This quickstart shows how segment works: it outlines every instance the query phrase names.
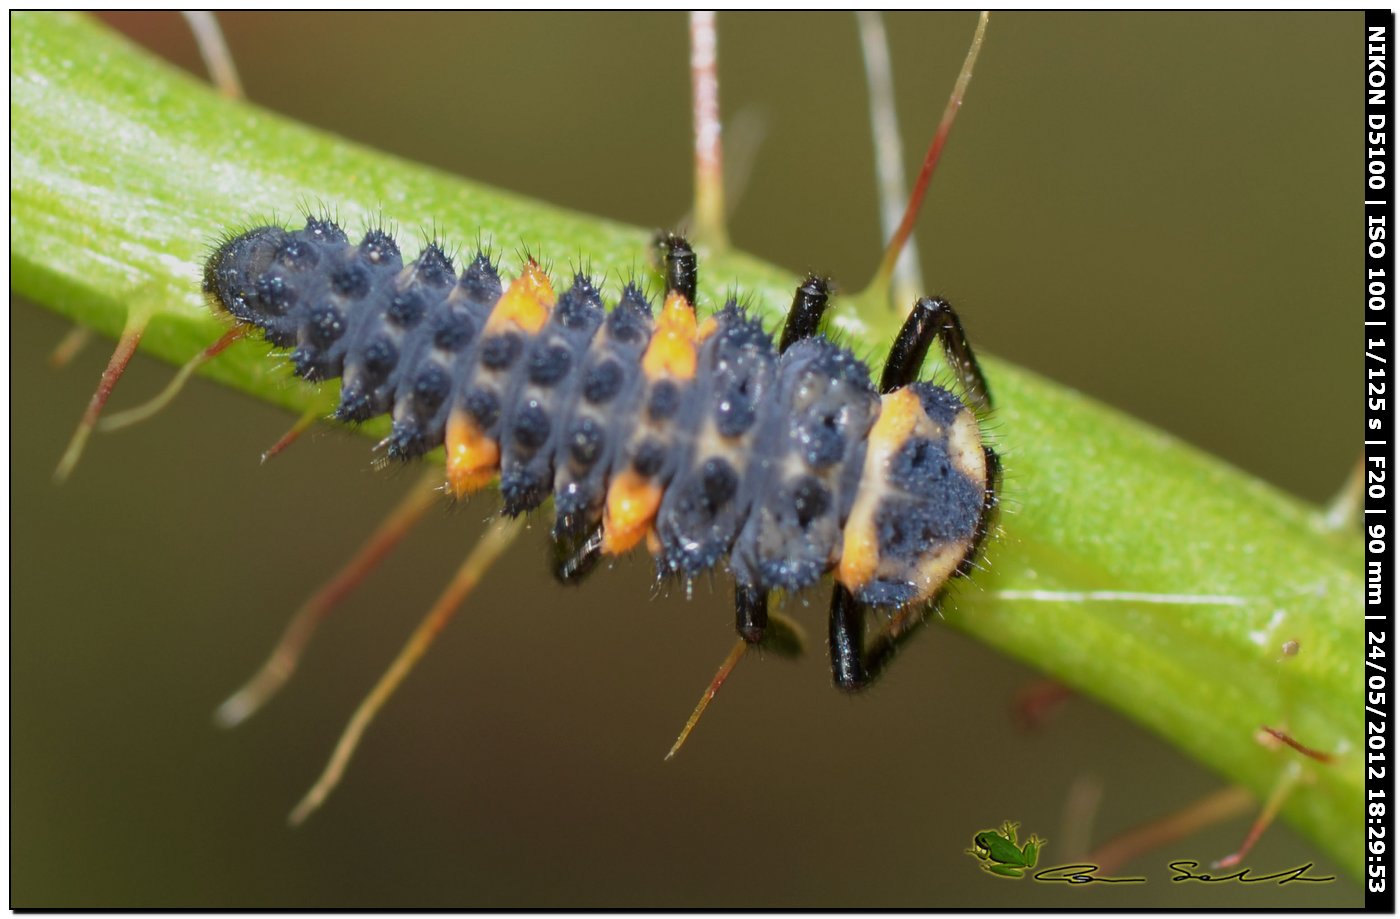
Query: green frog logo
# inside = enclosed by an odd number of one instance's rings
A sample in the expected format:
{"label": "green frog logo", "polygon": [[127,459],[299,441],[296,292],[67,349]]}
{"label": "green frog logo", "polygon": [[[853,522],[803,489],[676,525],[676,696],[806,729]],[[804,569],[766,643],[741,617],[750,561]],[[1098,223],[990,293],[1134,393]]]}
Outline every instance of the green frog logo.
{"label": "green frog logo", "polygon": [[980,860],[984,870],[1000,877],[1011,878],[1022,878],[1027,869],[1036,867],[1040,851],[1047,842],[1034,835],[1023,845],[1018,845],[1017,836],[1018,823],[1005,821],[999,831],[985,830],[975,834],[972,848],[965,851]]}

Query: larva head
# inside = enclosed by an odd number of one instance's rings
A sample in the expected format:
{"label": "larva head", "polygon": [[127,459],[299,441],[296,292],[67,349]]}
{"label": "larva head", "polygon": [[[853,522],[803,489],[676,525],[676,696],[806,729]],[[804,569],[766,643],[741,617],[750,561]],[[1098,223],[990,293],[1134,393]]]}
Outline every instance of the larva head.
{"label": "larva head", "polygon": [[339,281],[367,280],[376,270],[397,271],[402,265],[396,244],[382,231],[370,231],[359,250],[349,246],[346,235],[334,222],[312,216],[301,230],[290,231],[278,226],[260,226],[223,240],[215,249],[206,263],[203,288],[218,309],[228,313],[236,320],[262,329],[268,340],[279,346],[289,346],[297,340],[297,328],[309,307],[326,299],[324,294]]}
{"label": "larva head", "polygon": [[226,312],[240,322],[261,325],[258,318],[268,310],[258,290],[258,281],[275,260],[278,252],[290,236],[282,227],[264,226],[224,239],[211,254],[204,268],[203,289],[216,308]]}
{"label": "larva head", "polygon": [[868,437],[868,446],[856,498],[846,525],[838,578],[862,603],[889,608],[932,599],[976,546],[987,501],[989,470],[976,417],[954,394],[932,384],[916,383],[883,395],[880,414]]}

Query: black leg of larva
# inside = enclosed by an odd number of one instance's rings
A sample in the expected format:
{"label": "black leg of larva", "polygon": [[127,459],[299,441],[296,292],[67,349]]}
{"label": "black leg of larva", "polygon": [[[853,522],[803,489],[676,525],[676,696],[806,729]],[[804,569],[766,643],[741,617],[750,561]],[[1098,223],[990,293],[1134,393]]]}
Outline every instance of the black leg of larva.
{"label": "black leg of larva", "polygon": [[863,660],[864,633],[866,610],[843,585],[838,583],[834,585],[829,614],[829,647],[833,677],[838,687],[845,689],[859,689],[868,683]]}
{"label": "black leg of larva", "polygon": [[556,580],[563,584],[578,585],[596,569],[602,557],[602,528],[598,527],[580,536],[563,536],[552,541],[551,548],[550,570]]}
{"label": "black leg of larva", "polygon": [[881,378],[880,392],[887,393],[917,380],[929,347],[936,337],[940,342],[947,360],[959,378],[967,404],[975,411],[982,412],[991,406],[990,391],[956,313],[948,302],[940,298],[922,298],[917,301],[893,343]]}
{"label": "black leg of larva", "polygon": [[684,237],[674,234],[668,234],[662,244],[665,250],[665,268],[667,291],[681,293],[693,307],[696,302],[698,273],[696,253]]}
{"label": "black leg of larva", "polygon": [[760,644],[764,639],[768,622],[768,592],[756,587],[735,583],[736,632],[749,644]]}
{"label": "black leg of larva", "polygon": [[780,354],[797,342],[815,336],[829,300],[829,285],[825,279],[809,274],[796,290],[793,301],[784,325],[778,348]]}
{"label": "black leg of larva", "polygon": [[865,625],[867,609],[840,583],[834,586],[829,619],[829,644],[833,677],[838,688],[848,691],[859,691],[875,680],[900,646],[923,620],[923,603],[896,610],[884,628],[867,646],[865,639]]}

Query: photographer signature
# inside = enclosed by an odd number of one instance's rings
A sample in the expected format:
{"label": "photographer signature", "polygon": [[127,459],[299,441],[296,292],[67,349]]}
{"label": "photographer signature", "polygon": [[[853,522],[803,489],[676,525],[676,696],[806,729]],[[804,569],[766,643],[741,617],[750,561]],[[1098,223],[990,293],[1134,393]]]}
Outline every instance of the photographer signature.
{"label": "photographer signature", "polygon": [[[1170,880],[1174,883],[1185,882],[1216,883],[1232,881],[1245,884],[1271,882],[1282,885],[1294,882],[1309,882],[1322,883],[1334,881],[1335,876],[1317,877],[1306,873],[1315,866],[1310,863],[1264,875],[1253,875],[1250,868],[1244,868],[1230,874],[1217,876],[1191,869],[1200,869],[1200,862],[1192,860],[1178,860],[1167,864],[1174,873]],[[1100,867],[1091,863],[1083,863],[1049,867],[1036,872],[1031,876],[1036,882],[1076,885],[1099,883],[1144,883],[1147,879],[1143,877],[1104,877],[1096,874]]]}
{"label": "photographer signature", "polygon": [[1286,869],[1268,875],[1252,876],[1249,868],[1244,868],[1231,874],[1218,876],[1194,873],[1191,869],[1200,867],[1200,863],[1192,860],[1182,860],[1169,863],[1168,867],[1177,873],[1170,879],[1174,882],[1193,881],[1205,883],[1216,883],[1226,881],[1236,881],[1240,883],[1257,883],[1273,881],[1280,885],[1296,881],[1307,882],[1329,882],[1335,880],[1334,876],[1322,877],[1307,876],[1306,872],[1313,867],[1313,863],[1307,863],[1296,868]]}
{"label": "photographer signature", "polygon": [[1089,863],[1056,866],[1038,871],[1032,876],[1035,881],[1046,883],[1063,883],[1073,885],[1096,883],[1144,883],[1147,879],[1143,877],[1118,878],[1114,877],[1101,877],[1093,873],[1099,870],[1099,866]]}

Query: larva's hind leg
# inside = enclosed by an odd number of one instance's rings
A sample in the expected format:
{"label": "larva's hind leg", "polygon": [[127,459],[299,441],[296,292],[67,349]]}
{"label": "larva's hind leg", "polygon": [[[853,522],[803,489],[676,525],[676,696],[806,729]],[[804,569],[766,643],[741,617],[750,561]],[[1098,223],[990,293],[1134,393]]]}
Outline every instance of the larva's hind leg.
{"label": "larva's hind leg", "polygon": [[901,645],[923,624],[926,610],[936,608],[937,598],[929,604],[917,603],[896,610],[875,637],[867,643],[865,635],[869,607],[858,600],[848,588],[838,582],[834,585],[829,611],[828,643],[833,680],[839,689],[851,692],[862,690],[876,679]]}
{"label": "larva's hind leg", "polygon": [[834,586],[830,609],[828,634],[833,678],[837,688],[852,692],[864,689],[878,677],[900,647],[923,623],[929,605],[917,604],[899,609],[891,616],[876,636],[867,643],[865,635],[868,608],[857,600],[846,587],[838,583]]}
{"label": "larva's hind leg", "polygon": [[895,649],[900,638],[911,631],[908,623],[900,618],[909,616],[910,610],[903,610],[891,619],[884,632],[867,648],[865,637],[865,622],[868,610],[845,586],[838,583],[834,585],[830,606],[828,638],[833,678],[838,688],[849,691],[857,691],[868,685],[879,672]]}
{"label": "larva's hind leg", "polygon": [[[958,376],[967,404],[975,411],[984,411],[992,405],[989,389],[955,311],[947,301],[937,298],[918,299],[895,339],[881,377],[879,391],[885,395],[917,381],[927,353],[934,340],[939,340],[947,362]],[[865,638],[865,622],[868,610],[843,584],[834,585],[829,614],[829,643],[833,677],[838,687],[852,692],[864,688],[879,675],[899,647],[922,624],[929,604],[917,603],[898,609],[868,645]],[[957,572],[965,575],[990,527],[997,501],[1000,465],[995,453],[984,446],[987,471],[982,507],[975,534]]]}
{"label": "larva's hind leg", "polygon": [[928,350],[935,338],[939,341],[948,364],[956,374],[968,406],[979,413],[991,407],[990,391],[958,317],[950,303],[940,298],[921,298],[915,304],[892,344],[880,381],[880,393],[887,393],[917,381]]}

